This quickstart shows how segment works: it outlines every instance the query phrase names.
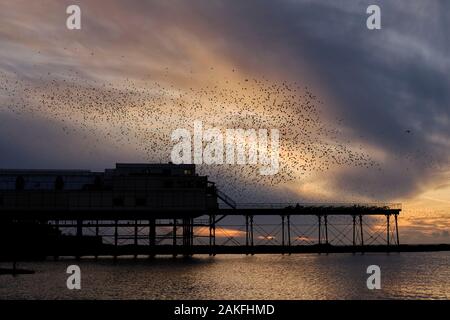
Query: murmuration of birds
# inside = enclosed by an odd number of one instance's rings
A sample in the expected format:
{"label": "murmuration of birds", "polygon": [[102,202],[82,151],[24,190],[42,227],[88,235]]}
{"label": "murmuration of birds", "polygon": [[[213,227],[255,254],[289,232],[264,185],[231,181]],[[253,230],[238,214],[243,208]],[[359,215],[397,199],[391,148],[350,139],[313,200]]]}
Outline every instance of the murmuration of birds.
{"label": "murmuration of birds", "polygon": [[56,74],[45,73],[38,79],[30,79],[14,74],[0,73],[0,91],[2,98],[2,108],[19,116],[35,116],[44,117],[60,123],[62,132],[67,135],[82,132],[86,140],[85,147],[95,149],[99,144],[108,143],[118,148],[133,147],[142,158],[150,162],[169,162],[172,147],[171,132],[176,129],[192,127],[195,120],[200,120],[207,126],[226,129],[235,128],[249,129],[276,128],[280,131],[280,166],[278,174],[270,176],[260,175],[254,165],[241,166],[223,165],[203,165],[198,167],[199,173],[208,175],[213,180],[226,182],[227,188],[233,188],[233,193],[241,194],[252,186],[273,186],[301,179],[311,173],[325,171],[338,166],[347,166],[379,169],[380,165],[360,145],[356,147],[343,137],[337,124],[331,124],[322,116],[324,103],[307,87],[303,87],[294,82],[270,80],[266,78],[245,78],[241,80],[221,79],[209,81],[207,85],[178,85],[168,80],[161,81],[125,79],[111,82],[83,78],[77,71]]}

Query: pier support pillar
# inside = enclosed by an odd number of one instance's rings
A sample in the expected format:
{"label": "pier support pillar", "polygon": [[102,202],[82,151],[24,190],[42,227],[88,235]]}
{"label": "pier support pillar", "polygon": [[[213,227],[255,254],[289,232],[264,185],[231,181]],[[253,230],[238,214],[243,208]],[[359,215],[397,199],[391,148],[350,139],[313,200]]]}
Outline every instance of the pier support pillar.
{"label": "pier support pillar", "polygon": [[245,217],[246,235],[246,244],[245,242],[246,250],[246,255],[250,254],[249,253],[249,217],[247,214]]}
{"label": "pier support pillar", "polygon": [[318,244],[321,245],[321,231],[322,227],[321,223],[322,221],[322,217],[320,215],[316,216],[318,217]]}
{"label": "pier support pillar", "polygon": [[215,228],[216,230],[215,223],[215,216],[214,214],[210,214],[209,233],[209,241],[210,251],[209,255],[211,256],[214,255],[214,256],[216,255],[215,248]]}
{"label": "pier support pillar", "polygon": [[287,233],[288,241],[288,245],[289,251],[288,249],[289,256],[291,253],[291,236],[290,219],[290,215],[287,215]]}
{"label": "pier support pillar", "polygon": [[390,214],[387,214],[386,217],[387,228],[386,231],[386,236],[387,238],[386,239],[388,248],[390,245]]}
{"label": "pier support pillar", "polygon": [[359,215],[360,232],[360,238],[361,236],[360,242],[361,240],[361,245],[363,248],[364,244],[364,240],[363,225],[363,220],[362,215]]}
{"label": "pier support pillar", "polygon": [[397,218],[398,214],[394,214],[395,224],[396,234],[397,246],[399,246],[400,245],[399,240],[398,222],[397,220],[398,220]]}
{"label": "pier support pillar", "polygon": [[183,221],[183,253],[185,257],[187,256],[191,256],[192,254],[193,234],[193,219],[191,218],[184,218]]}
{"label": "pier support pillar", "polygon": [[[99,236],[99,220],[96,220],[95,229],[95,236],[97,240]],[[97,247],[96,250],[95,259],[98,259],[98,255],[97,253],[99,249]]]}
{"label": "pier support pillar", "polygon": [[173,229],[172,233],[173,251],[173,257],[176,257],[177,255],[177,219],[173,219]]}
{"label": "pier support pillar", "polygon": [[216,229],[215,218],[215,214],[213,217],[213,246],[214,250],[213,254],[215,257],[216,253]]}
{"label": "pier support pillar", "polygon": [[76,236],[80,239],[82,237],[83,233],[83,221],[81,220],[77,220],[77,227]]}
{"label": "pier support pillar", "polygon": [[184,218],[182,221],[182,228],[183,232],[182,237],[182,243],[183,255],[185,256],[187,255],[188,239],[188,229],[187,225],[188,223],[188,219]]}
{"label": "pier support pillar", "polygon": [[[59,251],[59,248],[61,244],[60,237],[59,220],[55,220],[55,228],[57,236],[58,242],[57,240],[56,245],[54,249],[55,251]],[[55,261],[59,259],[59,257],[58,252],[55,252],[54,257],[54,259]]]}
{"label": "pier support pillar", "polygon": [[135,253],[134,256],[135,260],[137,258],[138,242],[138,220],[135,220],[134,223],[134,249]]}
{"label": "pier support pillar", "polygon": [[149,258],[153,258],[155,256],[156,236],[156,220],[154,219],[150,219],[148,223],[149,223],[149,250],[150,248]]}
{"label": "pier support pillar", "polygon": [[285,246],[285,216],[283,215],[281,216],[282,222],[282,253],[284,256]]}
{"label": "pier support pillar", "polygon": [[[195,230],[194,229],[194,220],[192,217],[190,221],[191,229],[191,249],[193,249],[194,243]],[[193,250],[191,250],[191,255],[193,255]]]}
{"label": "pier support pillar", "polygon": [[254,236],[253,219],[253,215],[251,215],[250,218],[250,239],[251,251],[251,255],[254,255]]}
{"label": "pier support pillar", "polygon": [[356,245],[356,217],[354,214],[352,217],[352,244],[354,248]]}
{"label": "pier support pillar", "polygon": [[76,227],[77,231],[76,229],[77,246],[76,251],[77,251],[76,258],[78,261],[80,258],[80,252],[82,247],[83,231],[83,220],[77,220]]}
{"label": "pier support pillar", "polygon": [[118,220],[115,220],[114,223],[114,259],[117,259],[118,243]]}

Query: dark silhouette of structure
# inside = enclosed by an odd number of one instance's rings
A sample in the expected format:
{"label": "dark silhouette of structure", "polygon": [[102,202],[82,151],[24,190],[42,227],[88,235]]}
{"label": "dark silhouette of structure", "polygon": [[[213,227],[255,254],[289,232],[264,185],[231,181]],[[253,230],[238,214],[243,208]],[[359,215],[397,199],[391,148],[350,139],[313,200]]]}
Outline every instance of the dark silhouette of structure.
{"label": "dark silhouette of structure", "polygon": [[[73,255],[78,257],[86,255],[100,255],[145,254],[151,256],[156,254],[191,255],[195,252],[214,254],[221,252],[237,253],[274,252],[288,253],[303,251],[291,244],[291,216],[317,216],[317,244],[305,250],[317,252],[340,251],[329,244],[329,216],[347,216],[352,218],[352,244],[349,250],[358,251],[370,250],[364,242],[363,216],[386,216],[386,245],[382,250],[388,250],[393,245],[399,245],[399,237],[397,219],[402,207],[397,204],[237,204],[205,176],[196,175],[195,165],[178,165],[170,164],[117,164],[116,168],[98,172],[75,170],[0,170],[0,257],[5,259],[42,258],[49,256]],[[216,246],[216,228],[218,223],[228,216],[240,216],[245,218],[245,245],[236,247]],[[277,246],[254,246],[254,216],[281,216],[281,244]],[[209,245],[194,245],[195,237],[208,237]],[[209,235],[196,235],[195,229],[202,227],[209,228]],[[133,231],[125,236],[118,233],[124,227]],[[75,229],[74,235],[68,235],[61,231],[68,229]],[[112,243],[104,243],[106,237],[112,238]],[[94,231],[85,235],[87,229]],[[198,220],[204,215],[208,218]],[[110,233],[99,232],[106,230]]]}

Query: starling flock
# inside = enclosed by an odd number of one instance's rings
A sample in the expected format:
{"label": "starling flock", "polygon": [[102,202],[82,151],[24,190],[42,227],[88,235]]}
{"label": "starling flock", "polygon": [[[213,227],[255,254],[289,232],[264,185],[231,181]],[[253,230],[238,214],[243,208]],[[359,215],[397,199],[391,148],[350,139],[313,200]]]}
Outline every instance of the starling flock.
{"label": "starling flock", "polygon": [[342,120],[338,119],[331,121],[323,116],[324,104],[310,89],[291,82],[270,80],[266,78],[253,78],[224,77],[201,84],[192,80],[192,86],[178,85],[171,80],[137,79],[132,80],[127,78],[108,82],[86,77],[73,70],[65,73],[54,74],[47,72],[38,79],[32,79],[12,73],[0,73],[0,95],[3,99],[1,108],[22,116],[38,116],[60,123],[62,132],[68,135],[80,130],[87,138],[86,148],[94,149],[101,143],[111,143],[119,149],[124,146],[135,148],[142,158],[150,162],[169,162],[172,145],[171,132],[178,128],[192,129],[195,120],[201,120],[205,127],[216,127],[222,130],[238,128],[245,129],[278,129],[280,133],[280,169],[277,175],[261,176],[256,165],[202,165],[198,167],[199,173],[208,175],[210,179],[223,185],[234,194],[244,194],[248,186],[273,186],[290,181],[299,180],[311,173],[329,170],[338,166],[370,168],[379,169],[379,164],[365,152],[362,145],[357,147],[344,138],[339,126]]}

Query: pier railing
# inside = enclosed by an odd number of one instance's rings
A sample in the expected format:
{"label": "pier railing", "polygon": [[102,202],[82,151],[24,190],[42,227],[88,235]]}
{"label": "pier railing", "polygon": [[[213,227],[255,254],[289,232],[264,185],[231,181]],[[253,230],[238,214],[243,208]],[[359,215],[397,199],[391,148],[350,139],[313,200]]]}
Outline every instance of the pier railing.
{"label": "pier railing", "polygon": [[[340,202],[334,203],[331,202],[327,203],[235,203],[236,209],[303,209],[312,208],[316,209],[323,208],[337,208],[348,209],[352,208],[359,209],[369,209],[376,210],[374,209],[391,210],[401,210],[401,203],[374,202],[362,203],[344,202]],[[219,207],[225,207],[221,203]]]}

